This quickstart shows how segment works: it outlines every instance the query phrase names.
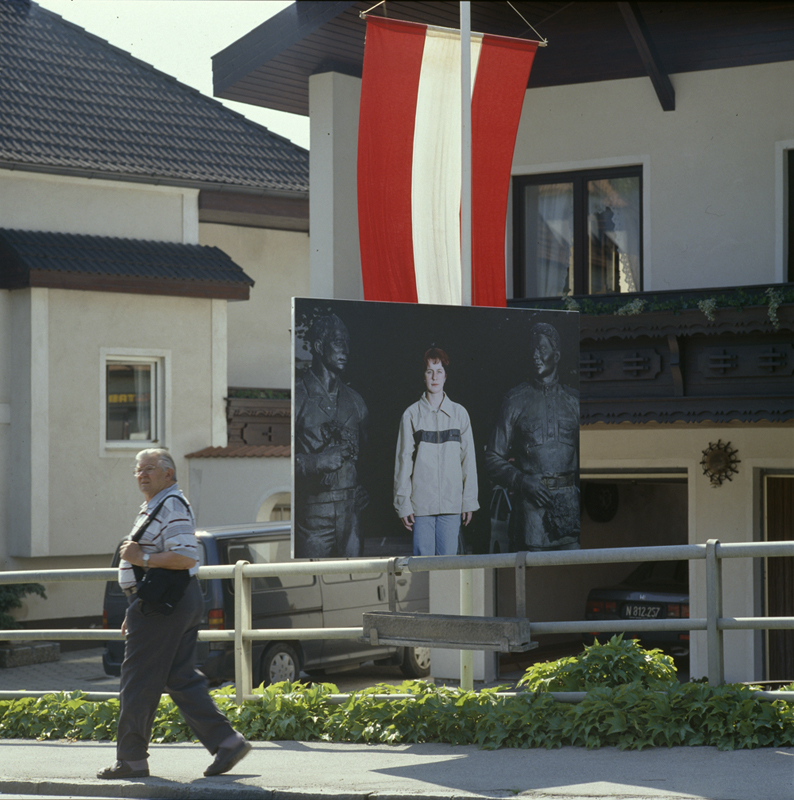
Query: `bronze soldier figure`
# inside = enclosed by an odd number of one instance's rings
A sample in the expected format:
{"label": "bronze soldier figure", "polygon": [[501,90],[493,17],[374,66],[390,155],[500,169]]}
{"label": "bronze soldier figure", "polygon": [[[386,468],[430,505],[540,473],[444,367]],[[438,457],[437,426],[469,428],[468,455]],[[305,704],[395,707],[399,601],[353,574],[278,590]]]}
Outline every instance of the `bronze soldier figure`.
{"label": "bronze soldier figure", "polygon": [[515,551],[579,549],[580,518],[578,463],[579,400],[577,391],[559,383],[558,368],[561,352],[560,335],[552,325],[538,322],[531,330],[531,374],[528,380],[508,392],[503,401],[497,422],[486,449],[485,462],[489,479],[509,490],[513,507],[509,530],[511,548]]}
{"label": "bronze soldier figure", "polygon": [[358,482],[357,464],[360,450],[367,442],[368,410],[360,395],[342,382],[341,377],[349,360],[350,338],[346,327],[338,316],[333,314],[315,318],[309,330],[308,339],[312,354],[312,366],[295,384],[295,558],[357,557],[363,554],[363,541],[359,523],[360,512],[366,503],[366,493]]}

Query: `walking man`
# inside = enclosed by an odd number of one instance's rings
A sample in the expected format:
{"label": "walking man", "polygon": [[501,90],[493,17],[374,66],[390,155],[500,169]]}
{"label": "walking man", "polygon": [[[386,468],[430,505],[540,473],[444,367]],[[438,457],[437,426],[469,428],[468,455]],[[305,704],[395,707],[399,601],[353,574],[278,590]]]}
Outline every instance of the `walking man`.
{"label": "walking man", "polygon": [[[251,750],[251,744],[235,731],[209,695],[207,680],[195,667],[195,649],[199,627],[203,614],[203,600],[196,574],[198,570],[198,547],[192,510],[177,484],[174,461],[165,449],[153,448],[137,453],[135,474],[139,487],[145,498],[130,535],[120,547],[119,583],[130,602],[122,628],[126,637],[120,687],[120,712],[117,737],[117,760],[113,765],[100,771],[97,776],[104,780],[149,777],[148,747],[157,706],[163,692],[170,694],[194,734],[216,759],[204,772],[205,777],[229,772]],[[153,568],[172,571],[187,571],[187,588],[170,613],[163,613],[137,596],[136,567],[145,572]]]}

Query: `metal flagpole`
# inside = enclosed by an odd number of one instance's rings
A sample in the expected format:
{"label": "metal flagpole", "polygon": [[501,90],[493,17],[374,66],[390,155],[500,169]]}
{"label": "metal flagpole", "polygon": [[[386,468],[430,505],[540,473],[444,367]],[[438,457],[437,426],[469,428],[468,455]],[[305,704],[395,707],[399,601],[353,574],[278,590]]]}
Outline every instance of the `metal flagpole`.
{"label": "metal flagpole", "polygon": [[[471,160],[472,144],[471,117],[471,2],[460,2],[461,56],[461,152],[462,156],[461,215],[461,304],[469,307],[472,303],[472,257],[471,236],[472,218],[471,214],[472,180]],[[460,614],[464,616],[472,616],[473,606],[473,570],[460,570]],[[463,649],[460,653],[460,685],[463,690],[473,690],[473,651]]]}

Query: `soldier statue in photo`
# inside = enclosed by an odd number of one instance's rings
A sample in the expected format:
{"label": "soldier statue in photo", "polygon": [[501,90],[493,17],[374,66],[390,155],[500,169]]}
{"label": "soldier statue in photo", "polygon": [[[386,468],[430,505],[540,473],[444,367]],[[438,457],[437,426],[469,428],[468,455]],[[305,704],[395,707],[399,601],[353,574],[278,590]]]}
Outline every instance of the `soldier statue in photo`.
{"label": "soldier statue in photo", "polygon": [[363,541],[360,528],[360,512],[366,504],[366,493],[359,483],[357,467],[360,450],[367,442],[368,410],[361,396],[340,380],[349,359],[350,338],[347,328],[337,315],[329,314],[314,318],[306,337],[312,356],[312,366],[296,379],[295,392],[295,558],[359,557],[363,553]]}
{"label": "soldier statue in photo", "polygon": [[578,549],[580,536],[579,467],[579,393],[559,383],[558,369],[561,353],[561,341],[558,331],[549,323],[537,323],[532,328],[530,338],[530,377],[506,394],[503,400],[498,419],[486,448],[485,463],[489,479],[508,490],[512,504],[509,532],[511,549],[516,552],[573,549]]}

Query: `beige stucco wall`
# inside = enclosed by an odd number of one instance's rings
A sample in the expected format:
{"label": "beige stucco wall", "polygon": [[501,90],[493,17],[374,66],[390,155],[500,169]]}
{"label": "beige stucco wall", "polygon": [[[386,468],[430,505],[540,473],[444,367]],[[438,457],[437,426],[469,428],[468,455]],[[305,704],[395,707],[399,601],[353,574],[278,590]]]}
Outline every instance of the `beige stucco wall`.
{"label": "beige stucco wall", "polygon": [[237,524],[249,524],[257,521],[257,513],[264,502],[274,494],[282,492],[291,492],[291,463],[289,458],[258,458],[189,458],[191,500],[199,525],[206,527]]}
{"label": "beige stucco wall", "polygon": [[268,230],[202,223],[200,227],[200,244],[219,247],[255,281],[248,301],[228,303],[228,382],[229,386],[289,389],[291,364],[290,351],[291,297],[309,295],[309,235],[302,232]]}
{"label": "beige stucco wall", "polygon": [[783,213],[781,192],[775,186],[782,179],[783,161],[778,143],[794,139],[794,106],[780,102],[781,93],[794,82],[794,61],[756,66],[678,74],[670,76],[676,93],[676,110],[663,112],[649,79],[645,78],[536,89],[526,92],[513,163],[513,175],[635,164],[643,165],[644,196],[645,290],[666,290],[785,281],[782,248],[775,245]]}
{"label": "beige stucco wall", "polygon": [[198,240],[198,190],[93,179],[46,175],[0,169],[0,227],[4,228],[144,239],[195,244]]}

